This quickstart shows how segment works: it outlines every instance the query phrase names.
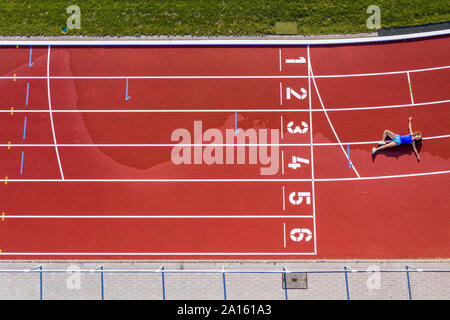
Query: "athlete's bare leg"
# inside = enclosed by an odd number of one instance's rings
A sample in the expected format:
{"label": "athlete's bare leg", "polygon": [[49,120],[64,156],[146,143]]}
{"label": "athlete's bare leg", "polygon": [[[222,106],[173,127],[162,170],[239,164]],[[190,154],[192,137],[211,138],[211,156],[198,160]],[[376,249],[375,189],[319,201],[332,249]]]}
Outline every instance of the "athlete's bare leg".
{"label": "athlete's bare leg", "polygon": [[394,141],[393,141],[389,143],[384,145],[377,148],[374,147],[372,153],[374,153],[381,150],[388,148],[390,148],[398,146],[398,144]]}
{"label": "athlete's bare leg", "polygon": [[383,134],[382,142],[383,141],[385,141],[388,136],[392,141],[395,138],[396,134],[388,130],[385,130]]}

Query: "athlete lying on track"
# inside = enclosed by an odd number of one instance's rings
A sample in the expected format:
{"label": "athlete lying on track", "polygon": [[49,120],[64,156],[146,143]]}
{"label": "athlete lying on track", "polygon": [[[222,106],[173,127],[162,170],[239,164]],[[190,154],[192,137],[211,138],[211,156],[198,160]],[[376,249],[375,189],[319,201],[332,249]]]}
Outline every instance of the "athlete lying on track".
{"label": "athlete lying on track", "polygon": [[[374,147],[372,150],[372,154],[375,154],[377,151],[398,146],[402,144],[411,143],[411,144],[416,155],[418,160],[420,161],[420,157],[416,148],[416,143],[422,143],[422,135],[420,131],[413,132],[411,122],[413,117],[409,117],[409,127],[410,135],[399,135],[387,130],[384,131],[383,137],[382,141],[378,142],[379,148]],[[387,136],[393,141],[386,142]]]}

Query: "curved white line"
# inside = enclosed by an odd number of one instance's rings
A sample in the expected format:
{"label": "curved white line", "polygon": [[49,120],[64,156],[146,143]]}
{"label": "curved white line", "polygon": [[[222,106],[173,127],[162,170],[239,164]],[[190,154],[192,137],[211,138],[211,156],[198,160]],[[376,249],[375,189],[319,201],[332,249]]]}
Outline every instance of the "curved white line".
{"label": "curved white line", "polygon": [[426,172],[422,173],[410,174],[392,175],[388,176],[374,176],[370,177],[352,178],[343,178],[325,179],[327,178],[320,179],[316,179],[316,181],[329,182],[333,181],[334,182],[342,181],[363,180],[374,180],[381,179],[402,178],[413,177],[422,176],[437,175],[442,174],[446,174],[450,173],[450,170],[443,170],[445,171]]}
{"label": "curved white line", "polygon": [[[0,179],[0,182],[9,182],[13,183],[18,182],[63,182],[67,183],[74,182],[131,182],[140,183],[151,182],[223,182],[311,182],[313,179],[186,179],[181,179],[64,179],[66,180],[58,179]],[[444,170],[442,171],[437,171],[409,174],[382,176],[371,176],[356,178],[358,177],[350,178],[315,178],[314,181],[327,182],[349,181],[372,180],[382,179],[399,178],[422,176],[445,174],[450,173],[450,170]]]}
{"label": "curved white line", "polygon": [[329,75],[318,75],[314,77],[316,78],[335,78],[356,77],[375,76],[388,75],[403,74],[419,72],[433,71],[438,70],[449,69],[450,67],[450,66],[441,66],[439,67],[434,67],[426,68],[414,69],[402,71],[380,72],[371,73],[351,74]]}
{"label": "curved white line", "polygon": [[[391,109],[407,107],[413,107],[427,105],[442,104],[450,102],[450,100],[443,100],[439,101],[436,101],[419,103],[409,104],[391,105],[383,106],[361,107],[336,108],[327,108],[327,111],[353,111],[368,110],[387,109]],[[312,109],[312,111],[323,111],[320,109]]]}
{"label": "curved white line", "polygon": [[[309,63],[309,67],[310,77],[313,83],[318,97],[324,113],[333,132],[338,142],[340,147],[344,154],[347,159],[349,159],[349,157],[342,144],[328,115],[327,111],[325,107],[316,83],[311,63],[311,60]],[[358,178],[360,178],[360,176],[357,170],[356,171],[356,167],[353,163],[352,167],[353,171],[354,171]],[[311,96],[311,91],[310,94]]]}
{"label": "curved white line", "polygon": [[64,180],[64,176],[60,159],[57,142],[56,139],[55,130],[53,121],[52,108],[51,102],[50,83],[50,60],[51,48],[52,47],[48,46],[47,67],[47,83],[48,93],[49,113],[51,125],[51,126],[56,154],[59,167],[62,180]]}

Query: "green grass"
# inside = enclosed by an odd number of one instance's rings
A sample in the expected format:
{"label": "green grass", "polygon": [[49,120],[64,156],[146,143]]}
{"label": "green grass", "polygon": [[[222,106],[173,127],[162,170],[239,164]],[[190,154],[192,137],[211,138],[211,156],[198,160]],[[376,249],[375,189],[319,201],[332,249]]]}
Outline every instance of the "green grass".
{"label": "green grass", "polygon": [[62,35],[61,29],[65,26],[68,15],[65,10],[69,5],[76,4],[81,8],[81,30],[69,30],[68,35],[88,35],[92,36],[107,35],[115,36],[162,35],[262,35],[275,34],[275,22],[297,22],[299,34],[309,35],[314,34],[325,34],[373,32],[366,27],[366,21],[369,16],[366,12],[368,6],[374,4],[381,8],[381,27],[407,26],[448,21],[450,20],[450,3],[446,0],[316,0],[205,0],[136,0],[132,1],[96,0],[1,0],[0,5],[0,35],[8,36],[19,35]]}

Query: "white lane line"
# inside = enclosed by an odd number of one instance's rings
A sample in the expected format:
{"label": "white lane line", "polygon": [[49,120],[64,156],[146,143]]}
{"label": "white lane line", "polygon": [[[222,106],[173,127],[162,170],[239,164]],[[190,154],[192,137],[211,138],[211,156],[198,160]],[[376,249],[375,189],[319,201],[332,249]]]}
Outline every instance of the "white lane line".
{"label": "white lane line", "polygon": [[[103,109],[105,110],[99,109],[66,109],[52,110],[52,113],[221,113],[240,112],[244,113],[246,112],[251,113],[262,112],[266,113],[271,112],[310,112],[310,109],[282,109],[276,108],[258,109],[253,109]],[[346,111],[359,111],[366,110],[389,109],[415,107],[449,103],[450,99],[443,100],[410,104],[391,105],[381,106],[359,107],[331,107],[327,108],[327,112]],[[47,109],[37,109],[33,110],[17,109],[19,110],[14,109],[14,112],[21,113],[21,112],[34,113],[46,113],[50,111]],[[323,108],[312,108],[311,112],[323,112]],[[8,108],[9,109],[0,109],[0,113],[10,113],[12,109]]]}
{"label": "white lane line", "polygon": [[283,117],[281,114],[280,119],[280,123],[281,121],[280,126],[281,138],[283,141],[284,137],[284,126],[283,121]]}
{"label": "white lane line", "polygon": [[97,182],[101,183],[106,182],[143,182],[141,183],[150,182],[214,182],[308,182],[312,179],[212,179],[194,179],[196,178],[188,179],[185,178],[181,179],[117,179],[64,179],[66,180],[58,179],[9,179],[0,179],[0,182],[6,182],[10,183],[17,182],[55,182],[53,183],[61,182],[65,183],[76,182]]}
{"label": "white lane line", "polygon": [[5,219],[254,219],[281,219],[290,218],[311,218],[314,216],[308,215],[254,215],[256,216],[248,215],[241,215],[237,216],[227,215],[219,216],[221,215],[209,215],[205,216],[199,215],[178,215],[168,216],[156,215],[152,216],[148,215],[137,216],[135,215],[131,216],[125,215],[95,215],[91,216],[85,215],[15,215],[10,213],[4,216]]}
{"label": "white lane line", "polygon": [[283,176],[285,172],[284,171],[284,152],[282,149],[281,154],[282,162],[281,166],[282,168],[282,174]]}
{"label": "white lane line", "polygon": [[282,202],[283,200],[282,205],[283,210],[284,212],[286,208],[285,207],[285,186],[283,186],[282,189]]}
{"label": "white lane line", "polygon": [[[241,75],[219,76],[212,75],[210,76],[51,76],[50,79],[53,80],[112,80],[135,79],[165,80],[190,80],[213,79],[290,79],[307,78],[306,76],[292,75],[257,75],[249,76]],[[7,79],[38,80],[47,79],[43,76],[0,76],[0,80],[3,79],[7,80]],[[402,72],[404,73],[408,71]]]}
{"label": "white lane line", "polygon": [[[323,102],[319,91],[315,80],[313,70],[311,64],[310,65],[310,74],[317,94],[321,105],[325,115],[332,130],[346,158],[349,159],[349,158],[333,126],[329,117],[326,109]],[[355,164],[351,167],[359,179],[361,177],[356,169]]]}
{"label": "white lane line", "polygon": [[58,163],[62,180],[64,180],[64,174],[62,168],[61,162],[58,149],[58,145],[56,139],[55,130],[53,120],[52,109],[50,87],[50,62],[51,48],[52,47],[48,46],[47,67],[47,78],[48,98],[49,116],[50,118],[52,133],[53,134],[54,146],[56,153]]}
{"label": "white lane line", "polygon": [[0,256],[69,256],[212,256],[216,255],[225,256],[232,256],[240,255],[245,256],[249,255],[253,256],[266,255],[294,256],[303,255],[315,255],[315,252],[294,252],[290,253],[284,252],[177,252],[150,252],[152,253],[144,252],[120,252],[116,253],[108,252],[99,253],[85,252],[65,252],[67,253],[59,252],[50,253],[46,252],[44,253],[32,252],[1,252]]}
{"label": "white lane line", "polygon": [[284,105],[283,104],[283,91],[282,82],[280,82],[280,106]]}
{"label": "white lane line", "polygon": [[313,128],[312,111],[311,113],[312,107],[312,96],[311,91],[312,93],[311,80],[311,64],[310,47],[308,44],[307,48],[308,66],[308,80],[309,102],[309,111],[310,109],[309,118],[310,142],[311,164],[311,171],[312,193],[313,215],[313,224],[314,246],[314,251],[317,255],[317,244],[316,221],[316,216],[315,195],[315,183],[314,178],[315,180],[314,161],[314,152],[313,147],[314,143],[313,136]]}
{"label": "white lane line", "polygon": [[438,70],[449,69],[450,67],[450,66],[438,66],[440,67],[423,68],[419,69],[415,69],[400,71],[385,72],[371,73],[352,74],[330,75],[318,75],[314,77],[317,78],[336,78],[355,77],[363,77],[389,75],[403,74],[408,72],[411,73],[419,72],[434,71]]}
{"label": "white lane line", "polygon": [[283,223],[283,230],[284,244],[284,248],[286,248],[286,223]]}
{"label": "white lane line", "polygon": [[[132,144],[134,143],[126,144],[67,144],[61,143],[57,145],[59,148],[64,147],[169,147],[180,146],[180,144],[175,144],[171,143],[165,144]],[[308,147],[312,144],[308,143],[295,143],[273,144],[250,144],[214,144],[214,146],[223,147],[257,147],[261,146],[268,147],[276,146],[281,147]],[[0,147],[55,147],[55,144],[0,144]],[[376,144],[380,140],[375,140],[373,141],[349,142],[342,142],[343,145],[363,145]],[[446,135],[442,135],[436,136],[424,137],[423,140],[429,140],[450,138],[450,134]],[[313,144],[313,146],[336,146],[340,143],[322,143],[318,142]],[[183,144],[183,146],[192,147],[206,146],[209,144]]]}
{"label": "white lane line", "polygon": [[[139,182],[143,183],[150,182],[156,183],[157,182],[171,182],[175,183],[184,182],[270,182],[311,182],[313,179],[238,179],[64,179],[66,180],[58,179],[11,179],[0,179],[0,182],[16,183],[23,182],[48,182],[57,183],[99,182],[104,182],[108,183],[117,182]],[[351,181],[372,180],[383,179],[400,178],[424,176],[445,174],[449,174],[450,170],[444,170],[440,171],[426,172],[419,173],[395,175],[383,176],[368,176],[357,178],[358,177],[350,178],[315,178],[314,182],[328,182]]]}
{"label": "white lane line", "polygon": [[412,102],[410,103],[414,105],[414,101],[412,89],[412,86],[409,72],[407,72],[407,76],[409,87],[411,101]]}
{"label": "white lane line", "polygon": [[[393,105],[381,106],[366,107],[342,108],[327,108],[327,111],[360,111],[369,110],[388,109],[403,108],[412,107],[423,106],[439,104],[449,103],[450,101],[450,100],[443,100],[439,101],[427,102],[422,103],[408,104]],[[311,111],[323,111],[320,109],[314,109]]]}
{"label": "white lane line", "polygon": [[[217,76],[213,75],[209,76],[133,76],[126,75],[122,76],[51,76],[50,80],[71,80],[69,79],[80,80],[84,79],[87,80],[127,79],[292,79],[302,78],[307,79],[307,76],[303,75],[282,75],[266,76],[262,75],[242,76],[237,75],[223,76]],[[334,78],[357,77],[365,77],[376,76],[391,75],[408,73],[422,72],[449,69],[450,66],[439,66],[435,67],[405,70],[384,72],[368,73],[345,74],[329,75],[316,75],[315,78]],[[48,77],[40,76],[18,76],[0,76],[0,79],[45,79]]]}
{"label": "white lane line", "polygon": [[327,182],[349,181],[358,180],[373,180],[384,179],[403,178],[414,177],[425,176],[436,175],[445,174],[449,174],[450,170],[442,170],[444,171],[424,172],[423,173],[407,174],[394,175],[386,176],[374,176],[370,177],[352,178],[342,178],[328,179],[324,178],[320,179],[316,179],[316,181]]}
{"label": "white lane line", "polygon": [[279,71],[282,72],[282,56],[281,49],[279,49]]}
{"label": "white lane line", "polygon": [[424,137],[423,140],[439,139],[442,138],[449,138],[450,136],[450,135],[440,135],[440,136]]}

